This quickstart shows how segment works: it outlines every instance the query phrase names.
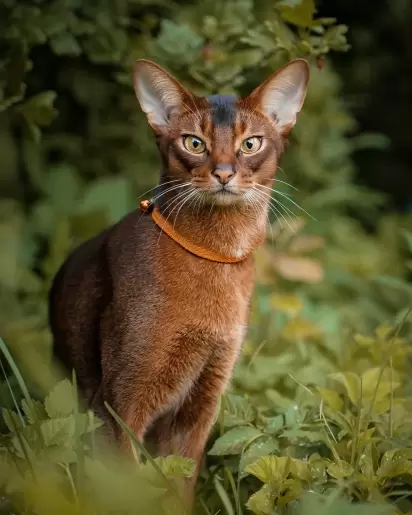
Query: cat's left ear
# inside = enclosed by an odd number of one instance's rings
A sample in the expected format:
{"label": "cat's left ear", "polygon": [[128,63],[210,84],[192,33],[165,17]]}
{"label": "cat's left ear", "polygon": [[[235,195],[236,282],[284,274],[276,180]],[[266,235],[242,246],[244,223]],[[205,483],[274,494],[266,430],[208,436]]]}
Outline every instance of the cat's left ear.
{"label": "cat's left ear", "polygon": [[133,70],[133,81],[135,92],[141,107],[153,129],[158,132],[164,130],[167,126],[172,115],[181,112],[183,104],[189,100],[190,94],[174,77],[156,63],[142,59],[135,62]]}
{"label": "cat's left ear", "polygon": [[282,135],[287,136],[290,131],[295,124],[297,116],[301,109],[306,96],[308,82],[309,80],[309,66],[307,61],[303,59],[296,59],[283,67],[276,72],[257,88],[253,91],[249,98],[256,104],[257,103],[260,110],[275,122],[278,129]]}

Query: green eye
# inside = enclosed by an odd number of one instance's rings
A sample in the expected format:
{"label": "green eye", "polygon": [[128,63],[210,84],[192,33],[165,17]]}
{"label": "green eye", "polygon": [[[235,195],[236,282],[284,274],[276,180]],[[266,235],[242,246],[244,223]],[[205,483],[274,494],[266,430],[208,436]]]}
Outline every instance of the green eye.
{"label": "green eye", "polygon": [[190,136],[184,136],[183,141],[185,148],[189,151],[195,154],[199,154],[205,151],[206,146],[204,142],[199,138],[198,137],[189,135]]}
{"label": "green eye", "polygon": [[261,147],[262,142],[262,138],[260,137],[255,136],[246,139],[242,142],[240,146],[240,150],[244,153],[250,154],[255,152],[259,150]]}

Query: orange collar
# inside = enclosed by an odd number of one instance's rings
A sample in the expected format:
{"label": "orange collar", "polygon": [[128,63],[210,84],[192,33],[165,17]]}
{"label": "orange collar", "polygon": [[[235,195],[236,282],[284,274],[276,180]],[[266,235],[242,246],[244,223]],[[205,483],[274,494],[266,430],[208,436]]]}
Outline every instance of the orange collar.
{"label": "orange collar", "polygon": [[140,203],[140,209],[144,212],[151,212],[152,218],[158,227],[173,240],[186,250],[191,253],[201,258],[216,262],[225,263],[237,263],[246,259],[249,254],[244,255],[241,257],[235,257],[225,256],[211,250],[202,247],[191,242],[186,238],[178,233],[174,228],[155,206],[151,209],[150,201],[145,200]]}

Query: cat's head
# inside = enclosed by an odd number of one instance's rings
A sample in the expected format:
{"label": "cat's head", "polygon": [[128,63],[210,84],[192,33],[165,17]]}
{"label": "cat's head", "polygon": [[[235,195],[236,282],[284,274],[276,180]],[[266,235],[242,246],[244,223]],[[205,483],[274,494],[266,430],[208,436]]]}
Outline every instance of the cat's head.
{"label": "cat's head", "polygon": [[159,65],[147,60],[138,60],[134,67],[134,88],[140,104],[157,136],[157,140],[167,173],[167,178],[186,186],[194,197],[201,197],[205,202],[221,205],[245,203],[259,195],[267,194],[264,188],[272,183],[287,136],[295,123],[305,98],[309,76],[309,66],[304,59],[296,59],[277,71],[245,98],[217,95],[209,97],[198,97],[192,94]]}

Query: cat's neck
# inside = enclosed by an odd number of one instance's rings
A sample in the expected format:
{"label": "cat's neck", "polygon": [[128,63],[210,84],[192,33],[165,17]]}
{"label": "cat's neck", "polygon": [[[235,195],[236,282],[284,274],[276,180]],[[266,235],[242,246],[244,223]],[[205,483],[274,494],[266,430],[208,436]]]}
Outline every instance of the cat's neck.
{"label": "cat's neck", "polygon": [[184,204],[182,199],[174,201],[172,195],[168,198],[162,198],[160,202],[156,202],[156,206],[165,218],[173,227],[175,231],[195,245],[226,256],[239,258],[248,255],[263,243],[266,235],[266,227],[268,205],[264,205],[254,206],[250,204],[242,205],[215,206],[188,201]]}

